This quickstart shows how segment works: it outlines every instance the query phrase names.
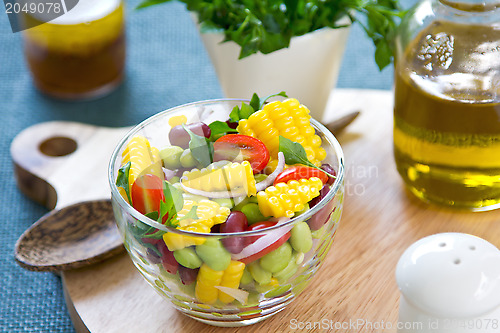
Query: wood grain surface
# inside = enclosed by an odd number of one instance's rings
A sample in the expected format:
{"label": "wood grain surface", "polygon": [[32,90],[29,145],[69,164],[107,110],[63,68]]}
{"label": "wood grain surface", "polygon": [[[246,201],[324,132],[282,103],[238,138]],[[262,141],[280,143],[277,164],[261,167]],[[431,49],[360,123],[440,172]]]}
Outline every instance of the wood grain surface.
{"label": "wood grain surface", "polygon": [[338,137],[344,150],[346,165],[346,193],[343,214],[334,244],[323,265],[303,293],[287,308],[270,319],[249,327],[227,329],[208,326],[191,319],[176,311],[145,282],[126,255],[121,255],[96,265],[62,273],[68,306],[78,332],[108,333],[115,332],[295,332],[319,332],[331,330],[337,332],[396,332],[399,296],[394,274],[397,261],[406,248],[422,237],[441,232],[465,232],[481,237],[500,247],[500,211],[473,213],[457,211],[424,203],[405,190],[403,183],[396,171],[392,154],[392,93],[388,91],[336,89],[329,101],[329,121],[358,108],[363,112],[348,129]]}

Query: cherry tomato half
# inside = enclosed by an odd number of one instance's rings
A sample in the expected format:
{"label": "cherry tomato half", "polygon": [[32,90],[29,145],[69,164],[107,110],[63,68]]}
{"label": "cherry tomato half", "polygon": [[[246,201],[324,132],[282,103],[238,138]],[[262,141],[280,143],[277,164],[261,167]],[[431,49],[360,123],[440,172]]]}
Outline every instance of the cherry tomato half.
{"label": "cherry tomato half", "polygon": [[227,134],[216,140],[214,144],[214,161],[227,160],[234,161],[238,159],[249,161],[254,174],[261,172],[267,164],[269,160],[269,151],[263,142],[253,137],[239,134]]}
{"label": "cherry tomato half", "polygon": [[302,165],[295,165],[291,166],[280,173],[275,180],[273,184],[274,185],[282,182],[286,183],[291,180],[308,179],[312,177],[316,177],[320,179],[324,185],[328,180],[328,175],[321,170],[306,166]]}
{"label": "cherry tomato half", "polygon": [[[279,238],[268,246],[247,257],[240,259],[239,261],[247,264],[256,260],[275,250],[285,243],[289,239],[291,235],[290,231]],[[261,230],[273,226],[278,222],[265,221],[259,222],[252,225],[248,227],[247,231]],[[250,244],[254,242],[261,237],[265,237],[264,236],[255,236],[250,240]]]}
{"label": "cherry tomato half", "polygon": [[146,214],[155,211],[159,211],[160,202],[164,200],[163,183],[161,179],[157,176],[150,174],[144,174],[137,178],[134,182],[131,189],[131,194],[132,204],[134,208],[142,214]]}

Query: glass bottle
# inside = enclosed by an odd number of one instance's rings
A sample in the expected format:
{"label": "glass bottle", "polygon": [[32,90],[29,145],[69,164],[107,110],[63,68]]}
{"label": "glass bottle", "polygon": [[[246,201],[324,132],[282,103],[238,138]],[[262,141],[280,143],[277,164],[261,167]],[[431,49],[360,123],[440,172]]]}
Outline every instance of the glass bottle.
{"label": "glass bottle", "polygon": [[63,15],[46,23],[42,12],[31,13],[25,16],[28,26],[35,26],[23,32],[24,46],[24,54],[35,84],[37,88],[48,95],[59,98],[72,100],[94,98],[107,94],[111,91],[122,81],[125,62],[125,43],[124,0],[79,0],[77,4]]}
{"label": "glass bottle", "polygon": [[410,10],[402,22],[396,39],[394,129],[394,153],[397,169],[410,191],[423,200],[469,210],[488,210],[500,207],[500,0],[423,0]]}

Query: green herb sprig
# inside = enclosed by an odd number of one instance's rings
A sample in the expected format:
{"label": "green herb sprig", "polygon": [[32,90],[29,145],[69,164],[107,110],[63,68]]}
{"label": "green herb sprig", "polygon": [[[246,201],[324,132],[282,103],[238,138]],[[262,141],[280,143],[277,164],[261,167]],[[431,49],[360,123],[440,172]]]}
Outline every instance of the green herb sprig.
{"label": "green herb sprig", "polygon": [[[398,0],[282,0],[278,1],[258,0],[249,1],[245,0],[178,0],[187,5],[188,10],[197,13],[201,32],[218,31],[223,32],[225,36],[225,41],[233,41],[241,46],[240,59],[258,52],[266,54],[288,47],[292,37],[302,35],[325,27],[338,28],[357,22],[361,24],[367,35],[373,42],[376,48],[375,60],[380,70],[386,67],[393,60],[392,41],[397,22],[405,13],[399,8]],[[167,2],[173,0],[143,0],[137,8],[142,8]],[[344,17],[348,20],[347,24],[343,22]]]}

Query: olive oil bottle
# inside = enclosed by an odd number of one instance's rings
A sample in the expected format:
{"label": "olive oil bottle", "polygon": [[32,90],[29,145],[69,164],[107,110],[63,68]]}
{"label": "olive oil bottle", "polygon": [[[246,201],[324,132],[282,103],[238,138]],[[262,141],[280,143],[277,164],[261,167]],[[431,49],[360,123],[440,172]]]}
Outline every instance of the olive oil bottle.
{"label": "olive oil bottle", "polygon": [[[500,23],[496,22],[500,16],[499,7],[487,7],[487,0],[482,11],[465,3],[451,3],[443,1],[424,1],[410,14],[429,24],[417,32],[412,40],[407,30],[414,29],[415,24],[403,23],[402,28],[407,34],[399,37],[399,48],[395,66],[394,145],[394,153],[397,169],[411,192],[427,201],[473,210],[487,210],[500,207]],[[425,14],[429,15],[430,7],[434,12],[434,20],[422,19]]]}

